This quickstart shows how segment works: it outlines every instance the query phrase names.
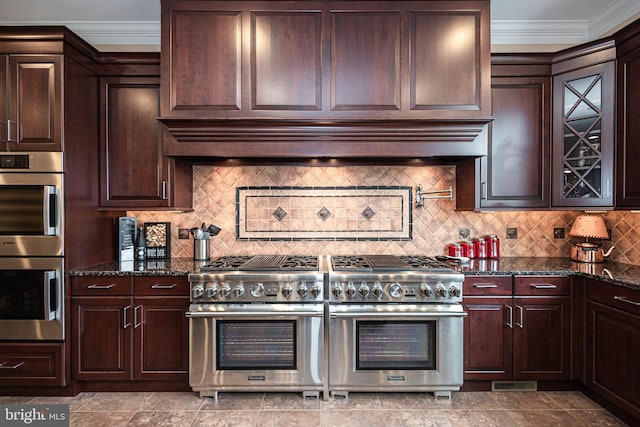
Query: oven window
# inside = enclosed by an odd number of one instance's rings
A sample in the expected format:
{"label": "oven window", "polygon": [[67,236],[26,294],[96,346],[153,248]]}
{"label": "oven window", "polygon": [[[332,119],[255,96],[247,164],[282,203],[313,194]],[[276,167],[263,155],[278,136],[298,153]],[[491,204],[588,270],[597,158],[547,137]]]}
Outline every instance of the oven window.
{"label": "oven window", "polygon": [[389,369],[432,370],[436,369],[435,345],[436,341],[436,320],[427,321],[356,321],[356,369],[361,370],[385,370]]}
{"label": "oven window", "polygon": [[[0,270],[0,319],[4,320],[9,319],[16,320],[21,319],[43,320],[48,310],[53,309],[58,305],[55,300],[56,290],[56,284],[54,280],[46,285],[49,287],[50,301],[46,301],[44,277],[45,277],[44,271],[34,270]],[[53,308],[46,305],[50,304]]]}
{"label": "oven window", "polygon": [[0,185],[0,235],[44,235],[43,203],[44,193],[44,186],[40,185]]}
{"label": "oven window", "polygon": [[297,356],[296,351],[297,345],[296,320],[270,321],[217,321],[217,369],[296,369]]}

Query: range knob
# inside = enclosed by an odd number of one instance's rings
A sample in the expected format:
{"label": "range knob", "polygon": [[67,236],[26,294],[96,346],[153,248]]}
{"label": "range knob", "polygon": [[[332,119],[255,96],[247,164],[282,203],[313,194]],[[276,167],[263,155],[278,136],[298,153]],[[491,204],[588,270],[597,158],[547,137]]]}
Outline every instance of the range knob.
{"label": "range knob", "polygon": [[342,292],[342,288],[339,283],[340,282],[336,282],[333,286],[331,291],[335,298],[339,298],[341,296]]}
{"label": "range knob", "polygon": [[322,288],[320,284],[319,284],[316,283],[312,285],[310,291],[313,297],[317,297],[320,295],[321,295]]}
{"label": "range knob", "polygon": [[233,289],[233,293],[234,297],[239,298],[243,296],[245,292],[245,290],[243,284],[237,284]]}
{"label": "range knob", "polygon": [[384,290],[380,283],[375,283],[372,289],[372,292],[375,297],[379,298],[383,295],[384,291]]}
{"label": "range knob", "polygon": [[353,297],[356,293],[357,292],[356,288],[352,282],[348,282],[347,286],[345,290],[346,294],[351,297]]}
{"label": "range knob", "polygon": [[304,283],[300,283],[297,288],[297,292],[300,297],[304,297],[308,292],[308,288],[306,284],[306,283],[302,282]]}
{"label": "range knob", "polygon": [[204,293],[204,286],[201,284],[197,284],[193,286],[192,291],[192,297],[195,299],[202,297]]}
{"label": "range knob", "polygon": [[393,282],[389,287],[389,294],[394,298],[401,298],[403,295],[403,287],[400,283],[396,282]]}
{"label": "range knob", "polygon": [[211,283],[209,284],[208,284],[205,290],[205,294],[207,298],[215,298],[218,292],[217,285],[216,283]]}
{"label": "range knob", "polygon": [[446,288],[441,284],[439,284],[436,286],[435,293],[436,297],[440,297],[443,298],[447,296],[447,292]]}
{"label": "range knob", "polygon": [[250,292],[252,296],[258,298],[264,296],[265,291],[264,289],[264,285],[259,282],[252,285],[251,284]]}
{"label": "range knob", "polygon": [[432,291],[431,287],[427,284],[426,283],[422,283],[420,286],[420,295],[426,298],[430,298],[432,295]]}
{"label": "range knob", "polygon": [[452,297],[460,297],[461,295],[460,288],[454,285],[452,285],[449,289],[449,295]]}
{"label": "range knob", "polygon": [[220,297],[224,298],[228,298],[229,297],[231,293],[231,289],[229,285],[228,284],[224,284],[226,285],[221,286],[220,291]]}
{"label": "range knob", "polygon": [[292,294],[293,290],[289,283],[283,286],[281,292],[284,297],[287,298]]}
{"label": "range knob", "polygon": [[358,290],[358,292],[362,298],[365,298],[369,295],[370,291],[370,290],[368,286],[365,282],[362,282]]}

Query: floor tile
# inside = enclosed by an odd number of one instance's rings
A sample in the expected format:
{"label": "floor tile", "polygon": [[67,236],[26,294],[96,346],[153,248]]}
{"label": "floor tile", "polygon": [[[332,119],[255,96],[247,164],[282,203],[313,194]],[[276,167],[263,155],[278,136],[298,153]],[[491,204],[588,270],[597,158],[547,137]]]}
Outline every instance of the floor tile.
{"label": "floor tile", "polygon": [[548,396],[562,408],[565,409],[603,409],[602,407],[579,391],[574,391],[552,392],[547,391],[543,393]]}
{"label": "floor tile", "polygon": [[132,411],[128,412],[70,412],[70,426],[77,427],[123,427],[127,425],[128,421],[136,415],[136,412]]}
{"label": "floor tile", "polygon": [[258,426],[258,421],[259,411],[241,410],[229,410],[207,411],[200,410],[193,422],[193,427],[241,427]]}
{"label": "floor tile", "polygon": [[265,393],[261,409],[264,410],[319,410],[321,399],[313,398],[303,398],[301,393]]}
{"label": "floor tile", "polygon": [[502,405],[493,398],[496,393],[486,392],[453,392],[451,399],[439,399],[436,401],[440,408],[449,410],[454,409],[503,409]]}
{"label": "floor tile", "polygon": [[323,403],[326,408],[343,410],[348,409],[382,409],[381,403],[379,399],[378,393],[363,393],[354,392],[348,393],[347,397],[338,396],[328,399],[330,400]]}
{"label": "floor tile", "polygon": [[531,426],[551,426],[574,427],[583,426],[584,424],[579,421],[565,410],[559,409],[541,410],[511,410],[507,411],[508,417],[514,421],[514,425],[526,427]]}
{"label": "floor tile", "polygon": [[423,410],[425,409],[418,410],[401,409],[397,410],[384,410],[384,416],[386,427],[454,427],[454,426],[446,415],[446,411],[431,409]]}
{"label": "floor tile", "polygon": [[[507,411],[503,410],[484,410],[480,409],[466,410],[461,409],[459,410],[448,410],[444,411],[452,425],[456,427],[474,427],[478,426],[487,427],[511,427],[519,425],[516,420],[512,419]],[[540,424],[541,427],[546,424]]]}
{"label": "floor tile", "polygon": [[553,399],[543,392],[516,392],[507,391],[505,392],[496,392],[490,393],[491,398],[496,401],[500,408],[505,409],[516,409],[520,410],[529,409],[561,409],[560,405],[553,400]]}
{"label": "floor tile", "polygon": [[602,426],[617,427],[626,426],[627,424],[623,422],[612,414],[603,409],[597,410],[572,410],[570,409],[566,411],[580,422],[583,426]]}
{"label": "floor tile", "polygon": [[132,392],[109,392],[107,393],[98,393],[84,404],[81,408],[83,412],[94,411],[102,412],[121,411],[138,411],[142,406],[152,395],[152,393]]}
{"label": "floor tile", "polygon": [[58,396],[40,396],[36,397],[29,403],[38,404],[69,404],[69,411],[72,412],[82,410],[82,407],[88,402],[95,397],[96,393],[90,392],[82,392],[75,396],[66,396],[62,397]]}
{"label": "floor tile", "polygon": [[197,414],[197,411],[142,411],[136,413],[134,417],[130,419],[127,425],[128,427],[141,426],[166,427],[190,427]]}
{"label": "floor tile", "polygon": [[218,399],[208,398],[203,398],[202,403],[201,410],[257,410],[261,409],[265,393],[218,393]]}
{"label": "floor tile", "polygon": [[197,411],[202,407],[203,401],[197,393],[185,392],[163,392],[161,393],[154,393],[140,406],[140,410],[145,411],[158,411],[169,410],[192,411]]}
{"label": "floor tile", "polygon": [[439,409],[438,403],[432,393],[378,393],[378,397],[382,409],[396,409],[400,408],[413,409]]}
{"label": "floor tile", "polygon": [[344,427],[385,427],[386,423],[382,411],[363,409],[355,409],[351,408],[342,410],[332,409],[327,409],[322,412],[322,427],[333,427],[337,426]]}
{"label": "floor tile", "polygon": [[257,426],[264,427],[297,427],[301,426],[308,427],[321,427],[321,414],[320,410],[292,410],[288,411],[278,410],[271,410],[269,411],[260,411],[258,417]]}

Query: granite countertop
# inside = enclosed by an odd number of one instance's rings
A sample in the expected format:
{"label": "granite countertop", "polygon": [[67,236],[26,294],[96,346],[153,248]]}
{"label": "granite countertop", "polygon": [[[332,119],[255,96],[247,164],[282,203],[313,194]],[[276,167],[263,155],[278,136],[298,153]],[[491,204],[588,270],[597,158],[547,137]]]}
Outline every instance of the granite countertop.
{"label": "granite countertop", "polygon": [[[498,259],[472,259],[467,265],[453,267],[466,275],[577,275],[594,278],[610,283],[640,290],[640,266],[612,262],[598,263],[578,263],[566,258],[527,257],[506,257]],[[172,258],[167,260],[149,260],[142,262],[107,262],[70,271],[69,276],[185,276],[191,273],[198,273],[201,267],[208,262],[196,261],[190,258]]]}

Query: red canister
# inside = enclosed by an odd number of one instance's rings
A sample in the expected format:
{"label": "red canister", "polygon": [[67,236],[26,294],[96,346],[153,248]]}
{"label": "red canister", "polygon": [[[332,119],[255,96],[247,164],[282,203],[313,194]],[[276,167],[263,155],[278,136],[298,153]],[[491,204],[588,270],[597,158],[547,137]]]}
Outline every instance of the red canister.
{"label": "red canister", "polygon": [[500,258],[500,241],[497,235],[490,235],[486,236],[487,258]]}
{"label": "red canister", "polygon": [[448,254],[449,256],[458,257],[463,256],[462,253],[462,246],[458,243],[453,243],[448,245]]}
{"label": "red canister", "polygon": [[474,246],[468,242],[463,240],[460,244],[462,248],[462,256],[470,258],[475,258],[475,253]]}
{"label": "red canister", "polygon": [[481,237],[479,238],[472,239],[472,243],[474,247],[475,257],[478,258],[487,258],[487,251],[486,240]]}

